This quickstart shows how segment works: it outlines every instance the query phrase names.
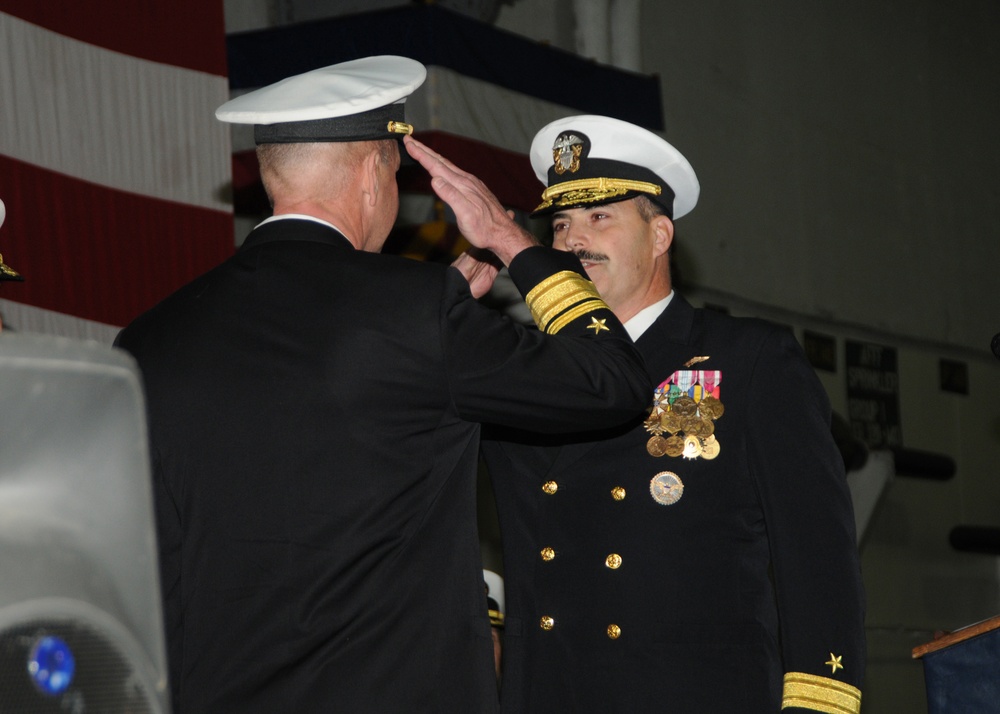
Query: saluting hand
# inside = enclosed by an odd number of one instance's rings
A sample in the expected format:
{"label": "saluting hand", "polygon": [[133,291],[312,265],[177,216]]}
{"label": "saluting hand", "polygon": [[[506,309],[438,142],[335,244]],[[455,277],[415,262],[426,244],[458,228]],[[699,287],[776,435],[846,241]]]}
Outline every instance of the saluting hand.
{"label": "saluting hand", "polygon": [[426,169],[431,177],[431,185],[436,194],[451,207],[456,216],[458,228],[470,243],[477,247],[493,251],[506,266],[520,250],[538,244],[533,236],[514,222],[494,195],[478,177],[460,169],[448,160],[411,136],[405,136],[404,142],[410,155]]}

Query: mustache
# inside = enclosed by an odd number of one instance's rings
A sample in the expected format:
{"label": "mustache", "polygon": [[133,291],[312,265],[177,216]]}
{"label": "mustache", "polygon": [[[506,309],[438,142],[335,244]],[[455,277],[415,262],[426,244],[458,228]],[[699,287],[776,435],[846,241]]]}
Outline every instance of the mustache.
{"label": "mustache", "polygon": [[608,260],[606,255],[605,255],[585,250],[579,250],[572,253],[582,261],[599,262]]}

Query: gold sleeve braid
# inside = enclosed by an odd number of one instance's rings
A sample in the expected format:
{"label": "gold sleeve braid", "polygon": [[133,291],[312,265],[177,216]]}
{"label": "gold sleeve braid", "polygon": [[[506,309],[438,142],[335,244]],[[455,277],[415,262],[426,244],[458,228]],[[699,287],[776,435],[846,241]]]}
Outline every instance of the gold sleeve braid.
{"label": "gold sleeve braid", "polygon": [[597,292],[593,283],[575,272],[566,270],[559,272],[547,278],[534,287],[526,297],[526,303],[538,328],[549,334],[555,334],[575,319],[592,312],[602,309],[609,309]]}
{"label": "gold sleeve braid", "polygon": [[799,672],[793,672],[784,674],[784,684],[782,709],[790,707],[800,707],[830,714],[859,714],[861,706],[861,691],[851,685],[828,678]]}

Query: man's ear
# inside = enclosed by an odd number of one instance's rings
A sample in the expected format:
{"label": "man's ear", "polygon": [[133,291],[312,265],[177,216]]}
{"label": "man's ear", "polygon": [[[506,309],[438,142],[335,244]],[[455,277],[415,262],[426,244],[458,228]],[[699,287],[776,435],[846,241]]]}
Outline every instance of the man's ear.
{"label": "man's ear", "polygon": [[380,160],[380,155],[377,150],[373,150],[366,154],[363,160],[361,176],[362,180],[362,192],[365,197],[367,205],[373,206],[377,203],[380,186],[379,175]]}
{"label": "man's ear", "polygon": [[653,218],[651,222],[651,226],[654,232],[654,257],[657,257],[667,252],[672,244],[674,233],[674,225],[672,220],[668,217],[664,215],[658,215]]}

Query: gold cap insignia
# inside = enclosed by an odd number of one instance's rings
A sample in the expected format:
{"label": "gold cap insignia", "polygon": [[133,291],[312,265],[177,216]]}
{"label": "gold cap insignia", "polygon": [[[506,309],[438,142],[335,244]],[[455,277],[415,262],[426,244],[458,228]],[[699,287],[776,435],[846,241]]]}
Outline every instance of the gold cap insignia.
{"label": "gold cap insignia", "polygon": [[584,148],[585,139],[571,132],[563,132],[557,138],[553,146],[553,154],[554,170],[556,174],[561,175],[567,172],[575,173],[579,170]]}

